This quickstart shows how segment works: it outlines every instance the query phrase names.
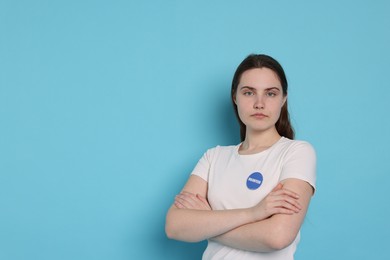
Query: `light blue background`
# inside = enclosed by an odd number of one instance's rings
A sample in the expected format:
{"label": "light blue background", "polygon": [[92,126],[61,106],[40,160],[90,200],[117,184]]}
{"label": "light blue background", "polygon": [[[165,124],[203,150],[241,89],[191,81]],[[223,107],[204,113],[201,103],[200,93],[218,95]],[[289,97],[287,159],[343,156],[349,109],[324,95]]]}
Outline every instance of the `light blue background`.
{"label": "light blue background", "polygon": [[47,0],[23,1],[0,0],[0,259],[14,260],[25,259],[199,259],[206,243],[190,244],[168,240],[164,232],[165,213],[199,158],[206,149],[219,144],[224,145],[238,143],[238,129],[229,100],[230,82],[236,67],[245,56],[252,52],[269,54],[279,60],[285,68],[290,85],[289,100],[291,114],[298,138],[310,141],[318,152],[318,189],[303,227],[301,242],[296,259],[386,259],[390,239],[389,206],[390,157],[388,152],[390,127],[389,117],[390,1],[223,1],[51,1]]}

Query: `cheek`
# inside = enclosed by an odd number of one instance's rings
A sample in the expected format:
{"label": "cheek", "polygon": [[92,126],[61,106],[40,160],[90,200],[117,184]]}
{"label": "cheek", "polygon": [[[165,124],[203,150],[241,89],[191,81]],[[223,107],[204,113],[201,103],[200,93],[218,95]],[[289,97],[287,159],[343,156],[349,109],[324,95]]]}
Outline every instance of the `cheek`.
{"label": "cheek", "polygon": [[236,104],[238,114],[241,120],[243,119],[248,112],[247,113],[248,107],[248,105],[244,102],[240,102],[240,100],[236,100],[235,104]]}
{"label": "cheek", "polygon": [[246,99],[244,102],[242,100],[238,100],[237,104],[236,102],[238,112],[243,115],[251,112],[253,107]]}
{"label": "cheek", "polygon": [[285,103],[281,101],[277,101],[279,102],[275,102],[273,105],[273,109],[272,110],[274,115],[279,117],[280,114],[284,104]]}
{"label": "cheek", "polygon": [[237,98],[235,99],[235,103],[237,107],[237,108],[239,111],[244,109],[245,107],[245,102],[239,98]]}
{"label": "cheek", "polygon": [[235,104],[237,105],[237,110],[240,117],[241,117],[241,116],[243,113],[245,109],[239,104]]}

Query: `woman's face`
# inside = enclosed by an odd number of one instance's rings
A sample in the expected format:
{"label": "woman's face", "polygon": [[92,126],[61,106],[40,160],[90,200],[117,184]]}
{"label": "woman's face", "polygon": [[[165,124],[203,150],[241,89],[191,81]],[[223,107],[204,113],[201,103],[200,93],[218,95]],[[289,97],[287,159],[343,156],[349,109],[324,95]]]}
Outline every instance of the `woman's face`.
{"label": "woman's face", "polygon": [[275,124],[279,118],[282,107],[286,100],[286,96],[284,96],[280,81],[276,73],[270,69],[266,68],[256,68],[245,71],[242,75],[236,91],[235,102],[237,106],[239,116],[242,122],[246,125],[247,131],[262,132],[275,128]]}

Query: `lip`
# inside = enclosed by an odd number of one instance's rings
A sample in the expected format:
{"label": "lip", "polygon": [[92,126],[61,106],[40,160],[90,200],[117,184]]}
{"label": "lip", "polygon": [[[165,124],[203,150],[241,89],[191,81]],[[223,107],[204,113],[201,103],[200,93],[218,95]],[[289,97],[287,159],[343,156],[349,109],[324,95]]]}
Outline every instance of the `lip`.
{"label": "lip", "polygon": [[262,113],[256,113],[252,115],[252,117],[260,119],[266,118],[268,116]]}

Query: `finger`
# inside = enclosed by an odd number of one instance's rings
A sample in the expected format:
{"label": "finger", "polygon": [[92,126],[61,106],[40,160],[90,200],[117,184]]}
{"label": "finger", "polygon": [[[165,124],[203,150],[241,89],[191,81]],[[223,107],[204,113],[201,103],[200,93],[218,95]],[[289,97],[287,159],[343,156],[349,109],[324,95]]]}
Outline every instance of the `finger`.
{"label": "finger", "polygon": [[291,215],[295,213],[298,213],[294,211],[289,209],[283,208],[275,208],[275,212],[272,214],[284,214]]}
{"label": "finger", "polygon": [[297,199],[299,198],[299,194],[297,194],[297,193],[287,189],[285,189],[284,188],[273,192],[269,195],[276,196],[283,195],[287,195],[293,198]]}
{"label": "finger", "polygon": [[211,209],[211,208],[206,198],[202,197],[201,195],[197,194],[196,197],[201,201],[199,202],[203,203],[203,207],[206,209]]}
{"label": "finger", "polygon": [[301,205],[297,199],[293,198],[292,197],[288,195],[282,194],[283,195],[271,196],[267,197],[266,200],[270,208],[279,207],[284,207],[291,210],[298,211],[302,209]]}
{"label": "finger", "polygon": [[189,208],[194,207],[194,203],[192,199],[188,197],[181,194],[180,194],[175,197],[175,201],[179,202],[180,203],[187,208]]}
{"label": "finger", "polygon": [[208,205],[208,201],[202,196],[198,194],[196,194],[196,197],[201,201],[204,203],[207,203]]}
{"label": "finger", "polygon": [[295,204],[285,200],[279,200],[281,201],[276,201],[273,203],[273,207],[278,208],[283,208],[289,210],[291,210],[297,213],[301,210],[301,206],[299,205],[295,205]]}
{"label": "finger", "polygon": [[279,190],[283,188],[283,184],[282,183],[278,183],[278,185],[271,191],[273,192]]}
{"label": "finger", "polygon": [[174,204],[177,208],[181,209],[185,209],[186,207],[184,205],[177,201],[175,201]]}
{"label": "finger", "polygon": [[209,210],[211,209],[207,201],[202,201],[198,196],[191,193],[180,193],[180,194],[176,196],[175,200],[184,206],[185,208],[190,209],[205,209]]}
{"label": "finger", "polygon": [[291,190],[287,189],[283,189],[287,195],[294,197],[298,199],[299,198],[299,194]]}
{"label": "finger", "polygon": [[197,203],[197,204],[201,203],[206,204],[208,205],[208,201],[205,198],[198,194],[195,194],[187,192],[182,192],[181,195],[186,199],[187,199],[193,203]]}
{"label": "finger", "polygon": [[187,192],[183,192],[179,194],[183,199],[194,201],[197,200],[196,195],[192,193]]}
{"label": "finger", "polygon": [[285,209],[294,211],[296,213],[300,212],[301,208],[294,205],[286,201],[282,201],[281,203],[281,207]]}
{"label": "finger", "polygon": [[283,201],[291,205],[291,206],[300,210],[302,209],[302,207],[298,200],[287,195],[282,195],[282,196],[275,198],[278,200]]}
{"label": "finger", "polygon": [[178,196],[182,198],[187,200],[191,200],[193,201],[197,200],[196,195],[192,193],[186,192],[181,192]]}
{"label": "finger", "polygon": [[284,189],[275,190],[277,191],[272,192],[272,194],[287,194],[294,197],[299,197],[299,194],[291,190],[283,188]]}
{"label": "finger", "polygon": [[182,191],[180,194],[185,195],[183,196],[196,197],[196,194],[186,191]]}
{"label": "finger", "polygon": [[290,215],[298,213],[299,211],[298,209],[290,208],[292,207],[291,205],[287,205],[288,203],[280,201],[278,201],[268,205],[269,206],[267,215],[272,216],[270,215],[279,214],[288,214]]}

